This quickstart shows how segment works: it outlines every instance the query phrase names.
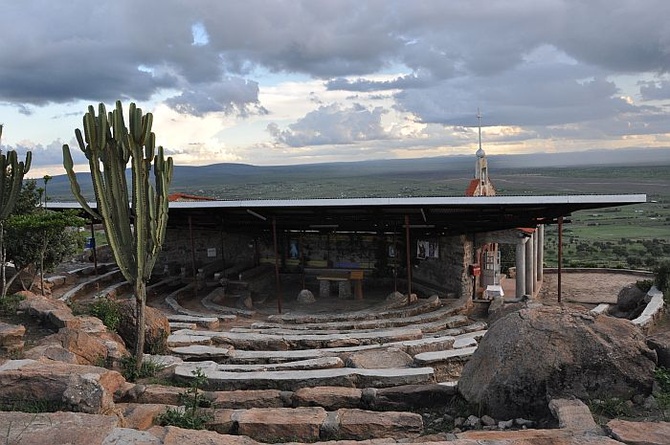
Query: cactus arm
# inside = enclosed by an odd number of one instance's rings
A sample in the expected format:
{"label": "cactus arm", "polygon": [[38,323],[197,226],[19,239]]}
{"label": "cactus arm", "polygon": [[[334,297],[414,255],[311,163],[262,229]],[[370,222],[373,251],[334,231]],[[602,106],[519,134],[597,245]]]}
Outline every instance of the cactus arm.
{"label": "cactus arm", "polygon": [[71,190],[75,198],[86,212],[90,214],[93,218],[97,219],[101,218],[99,214],[89,206],[83,195],[75,173],[73,169],[74,164],[73,161],[68,144],[63,144],[63,163],[70,182]]}
{"label": "cactus arm", "polygon": [[[6,219],[13,210],[15,206],[18,196],[23,184],[23,178],[30,168],[32,157],[32,152],[27,152],[25,161],[19,161],[18,156],[15,150],[9,150],[6,155],[0,153],[0,221]],[[0,125],[0,138],[2,134],[2,125]]]}

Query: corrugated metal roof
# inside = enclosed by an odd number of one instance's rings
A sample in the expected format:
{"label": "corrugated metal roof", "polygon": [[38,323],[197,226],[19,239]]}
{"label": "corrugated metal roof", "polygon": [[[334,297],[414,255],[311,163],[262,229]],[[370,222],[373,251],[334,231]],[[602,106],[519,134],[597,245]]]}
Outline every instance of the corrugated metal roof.
{"label": "corrugated metal roof", "polygon": [[[250,231],[267,230],[274,221],[279,229],[289,230],[397,231],[409,220],[410,226],[424,231],[454,234],[479,232],[518,227],[533,227],[538,224],[549,224],[555,222],[559,216],[568,216],[574,211],[643,203],[648,200],[645,194],[618,194],[611,195],[509,196],[459,197],[364,198],[273,200],[184,202],[170,202],[170,216],[168,224],[174,227],[192,224],[197,227],[222,228],[226,230]],[[50,209],[80,208],[79,203],[49,203]]]}

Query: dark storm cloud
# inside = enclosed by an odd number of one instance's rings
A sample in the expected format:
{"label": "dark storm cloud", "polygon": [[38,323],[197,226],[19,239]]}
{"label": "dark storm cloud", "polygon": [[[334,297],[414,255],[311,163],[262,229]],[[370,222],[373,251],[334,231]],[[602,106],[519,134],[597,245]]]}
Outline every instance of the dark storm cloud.
{"label": "dark storm cloud", "polygon": [[[73,0],[64,3],[23,0],[4,5],[0,20],[3,37],[0,41],[0,102],[13,103],[29,114],[31,107],[79,100],[112,102],[117,99],[147,100],[157,93],[174,94],[167,103],[178,111],[199,116],[207,112],[262,113],[254,77],[257,68],[280,74],[298,73],[325,80],[328,89],[353,91],[400,90],[398,108],[413,112],[422,122],[464,123],[465,113],[478,105],[494,111],[499,122],[563,123],[583,117],[596,118],[629,110],[616,96],[616,88],[608,78],[621,73],[667,75],[670,62],[670,3],[666,0],[492,0],[487,2],[427,0],[303,0],[285,1],[159,0],[96,2]],[[528,57],[547,47],[566,61],[554,64],[563,78],[538,70]],[[666,98],[665,83],[641,86],[642,99]],[[379,82],[364,77],[382,72],[394,72],[396,79]],[[565,69],[568,64],[594,73],[592,80]]]}

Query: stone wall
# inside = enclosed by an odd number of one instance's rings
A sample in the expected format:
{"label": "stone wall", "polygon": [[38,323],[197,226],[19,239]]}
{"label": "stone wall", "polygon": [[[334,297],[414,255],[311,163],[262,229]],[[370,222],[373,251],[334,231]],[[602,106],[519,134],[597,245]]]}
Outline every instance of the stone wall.
{"label": "stone wall", "polygon": [[437,239],[439,250],[439,258],[418,259],[414,254],[412,273],[414,278],[419,282],[434,286],[450,295],[457,297],[472,294],[472,281],[468,274],[468,266],[473,263],[473,248],[471,239],[465,235],[448,237],[444,236]]}
{"label": "stone wall", "polygon": [[246,234],[230,233],[223,233],[217,230],[193,230],[193,243],[191,241],[191,232],[187,229],[169,229],[166,234],[165,242],[161,253],[158,259],[154,270],[161,273],[166,265],[169,269],[171,274],[178,274],[181,267],[185,267],[187,275],[191,275],[193,262],[192,243],[195,258],[196,268],[200,268],[204,265],[218,261],[227,266],[234,264],[242,265],[244,269],[253,267],[256,263],[256,248],[254,238]]}
{"label": "stone wall", "polygon": [[[284,273],[298,272],[301,268],[365,269],[373,271],[365,277],[381,279],[392,277],[394,266],[401,279],[405,277],[404,266],[406,256],[403,238],[386,235],[351,233],[319,233],[281,232],[278,236],[279,264]],[[448,237],[428,238],[433,245],[437,245],[437,256],[430,251],[424,255],[417,250],[417,241],[425,239],[413,233],[411,250],[412,275],[417,282],[442,293],[456,297],[472,294],[472,282],[468,274],[468,267],[473,261],[473,248],[471,237],[465,235]],[[215,261],[229,266],[234,265],[243,270],[259,264],[274,264],[274,245],[272,235],[267,232],[254,236],[238,233],[222,233],[217,230],[201,230],[193,230],[193,244],[195,248],[196,269]],[[185,267],[188,276],[192,270],[191,235],[187,228],[168,230],[164,247],[154,270],[161,272],[167,264],[172,274],[179,273],[180,267]]]}

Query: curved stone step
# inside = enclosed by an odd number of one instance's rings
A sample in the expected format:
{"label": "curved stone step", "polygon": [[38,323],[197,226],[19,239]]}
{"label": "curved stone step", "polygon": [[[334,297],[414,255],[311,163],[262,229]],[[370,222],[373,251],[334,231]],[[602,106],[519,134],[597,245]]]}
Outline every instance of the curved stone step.
{"label": "curved stone step", "polygon": [[[232,364],[261,364],[278,363],[324,357],[339,357],[344,360],[347,355],[361,351],[374,349],[397,348],[412,356],[422,353],[453,349],[457,336],[429,337],[413,340],[345,347],[289,350],[246,350],[221,347],[209,344],[202,336],[193,336],[203,344],[177,346],[170,348],[173,354],[187,361],[214,361]],[[466,340],[479,337],[483,334],[481,330],[474,334],[466,334],[461,338],[462,348],[467,346]],[[168,343],[177,343],[170,339]]]}
{"label": "curved stone step", "polygon": [[435,377],[438,382],[451,381],[458,380],[461,374],[463,367],[478,347],[475,346],[466,348],[440,351],[422,353],[414,356],[414,361],[417,366],[431,366],[435,372]]}
{"label": "curved stone step", "polygon": [[[193,323],[202,328],[211,330],[219,327],[220,323],[220,319],[217,317],[213,317],[195,316],[180,314],[170,314],[166,316],[169,322]],[[235,319],[236,317],[232,318]]]}
{"label": "curved stone step", "polygon": [[226,314],[230,314],[238,316],[249,317],[253,317],[257,311],[252,310],[236,308],[229,307],[220,305],[212,301],[210,295],[212,294],[208,294],[208,295],[201,299],[200,303],[206,308],[213,311],[217,313]]}
{"label": "curved stone step", "polygon": [[177,301],[176,296],[181,293],[190,286],[191,288],[193,284],[190,284],[178,290],[165,297],[165,303],[174,311],[178,314],[198,318],[206,318],[204,319],[215,317],[222,321],[231,321],[237,319],[237,316],[233,314],[223,314],[219,313],[213,314],[205,314],[195,311],[190,310],[185,308]]}
{"label": "curved stone step", "polygon": [[401,316],[390,318],[386,318],[366,320],[350,320],[329,322],[296,324],[284,323],[274,323],[260,322],[254,323],[248,328],[234,328],[230,330],[242,330],[264,332],[278,332],[282,330],[290,330],[297,332],[309,330],[321,332],[334,330],[335,331],[384,329],[407,326],[413,326],[435,322],[454,316],[460,311],[460,308],[448,307],[440,307],[428,312],[410,316]]}
{"label": "curved stone step", "polygon": [[383,321],[390,323],[363,323],[360,325],[355,325],[345,324],[346,328],[339,328],[331,327],[327,329],[296,329],[284,327],[276,328],[261,329],[241,327],[233,327],[227,332],[256,334],[279,335],[299,335],[314,334],[319,335],[342,334],[369,332],[406,328],[407,327],[416,328],[429,333],[436,332],[447,329],[462,327],[472,323],[470,319],[464,315],[456,315],[448,316],[444,315],[433,321],[425,321],[418,317],[411,317],[407,319],[388,319]]}
{"label": "curved stone step", "polygon": [[337,334],[324,334],[280,335],[193,330],[188,329],[177,331],[168,337],[168,345],[181,346],[186,345],[182,342],[177,343],[173,338],[178,336],[189,337],[207,337],[211,338],[212,343],[230,345],[237,349],[252,350],[277,350],[300,349],[331,348],[336,347],[386,343],[399,341],[414,340],[422,338],[421,329],[405,328],[398,329]]}
{"label": "curved stone step", "polygon": [[189,381],[194,378],[194,372],[199,369],[207,378],[205,389],[209,390],[234,389],[275,389],[290,391],[305,387],[322,386],[365,387],[372,387],[376,388],[414,384],[435,383],[433,368],[428,367],[418,368],[401,368],[379,369],[344,368],[321,369],[317,370],[249,372],[242,373],[236,372],[220,371],[216,362],[200,362],[198,363],[185,363],[175,368],[175,375],[177,379]]}
{"label": "curved stone step", "polygon": [[386,309],[385,303],[364,310],[351,312],[332,314],[290,314],[272,315],[267,318],[270,322],[297,324],[314,323],[321,324],[330,322],[364,320],[375,320],[383,318],[396,318],[407,317],[420,314],[433,308],[439,307],[443,304],[438,296],[433,296],[425,300],[422,300],[418,303],[398,309]]}
{"label": "curved stone step", "polygon": [[120,269],[115,269],[101,275],[96,276],[77,285],[65,292],[59,299],[61,301],[68,302],[84,294],[90,293],[95,291],[99,288],[101,283],[106,283],[113,280],[117,280],[122,277]]}
{"label": "curved stone step", "polygon": [[325,357],[336,357],[364,350],[380,348],[380,345],[367,345],[351,347],[316,349],[290,350],[243,350],[231,348],[225,348],[208,345],[192,345],[171,348],[172,353],[181,358],[188,361],[219,361],[231,364],[268,364],[281,363]]}
{"label": "curved stone step", "polygon": [[221,364],[217,367],[219,371],[238,372],[254,372],[271,371],[304,370],[321,369],[342,368],[345,366],[343,361],[338,357],[321,357],[311,359],[294,361],[272,364],[253,364],[249,365],[239,364]]}
{"label": "curved stone step", "polygon": [[[382,388],[362,388],[327,386],[306,387],[291,391],[282,391],[274,389],[256,390],[240,390],[202,391],[202,397],[211,403],[212,408],[229,409],[272,408],[318,406],[330,411],[346,408],[356,408],[385,411],[392,410],[408,410],[423,407],[443,406],[447,399],[457,394],[456,382],[418,385],[407,385]],[[142,392],[136,396],[136,403],[155,404],[180,405],[183,401],[182,395],[184,388],[152,384],[142,386]]]}
{"label": "curved stone step", "polygon": [[466,333],[456,336],[453,346],[453,349],[461,349],[471,347],[476,347],[480,339],[486,334],[487,330],[479,330],[475,331]]}

